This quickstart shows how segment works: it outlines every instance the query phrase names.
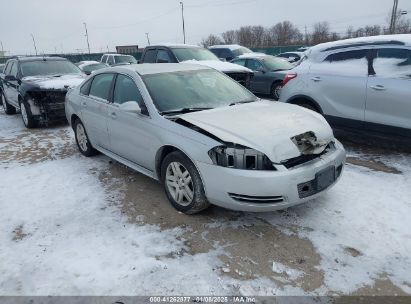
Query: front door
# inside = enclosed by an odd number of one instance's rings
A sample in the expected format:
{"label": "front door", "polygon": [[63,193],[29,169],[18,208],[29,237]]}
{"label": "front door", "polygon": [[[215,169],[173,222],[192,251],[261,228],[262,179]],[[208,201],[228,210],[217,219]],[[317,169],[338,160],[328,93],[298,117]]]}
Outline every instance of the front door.
{"label": "front door", "polygon": [[252,70],[254,74],[250,81],[250,89],[252,92],[259,93],[267,93],[266,88],[265,90],[266,84],[266,72],[263,65],[260,61],[253,59],[247,59],[246,67]]}
{"label": "front door", "polygon": [[398,48],[383,48],[378,50],[377,56],[373,62],[374,74],[369,76],[367,92],[367,98],[365,116],[365,121],[372,124],[366,124],[368,128],[374,129],[379,128],[383,125],[388,126],[411,129],[411,50]]}
{"label": "front door", "polygon": [[[113,96],[113,102],[109,104],[108,115],[108,126],[111,145],[110,151],[150,171],[154,171],[155,149],[155,138],[153,130],[153,126],[142,97],[138,88],[134,81],[131,77],[125,75],[119,74],[116,80]],[[131,113],[121,110],[120,105],[130,101],[137,102],[142,110],[142,114]]]}

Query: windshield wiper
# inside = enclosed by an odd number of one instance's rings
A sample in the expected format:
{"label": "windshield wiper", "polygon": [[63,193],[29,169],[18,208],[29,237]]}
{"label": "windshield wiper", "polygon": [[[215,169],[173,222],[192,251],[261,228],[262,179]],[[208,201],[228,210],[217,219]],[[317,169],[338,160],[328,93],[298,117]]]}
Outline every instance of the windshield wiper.
{"label": "windshield wiper", "polygon": [[229,105],[229,106],[233,106],[235,105],[249,103],[255,102],[258,100],[252,100],[250,101],[244,101],[234,102],[230,104]]}
{"label": "windshield wiper", "polygon": [[200,111],[214,109],[210,107],[192,107],[190,108],[185,108],[174,110],[160,112],[160,114],[164,115],[175,114],[182,114],[187,113]]}

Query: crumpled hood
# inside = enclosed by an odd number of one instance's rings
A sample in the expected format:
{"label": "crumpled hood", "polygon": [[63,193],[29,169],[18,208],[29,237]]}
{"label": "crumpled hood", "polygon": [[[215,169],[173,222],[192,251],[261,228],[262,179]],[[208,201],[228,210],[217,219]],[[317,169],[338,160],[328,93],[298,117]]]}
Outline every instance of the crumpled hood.
{"label": "crumpled hood", "polygon": [[327,144],[334,139],[332,129],[326,121],[321,115],[298,106],[276,102],[268,101],[260,101],[251,103],[219,108],[210,110],[189,113],[180,115],[180,118],[214,135],[223,141],[242,145],[259,151],[265,154],[272,162],[277,163],[302,155],[301,151],[293,141],[296,136],[309,132],[313,132],[319,143]]}
{"label": "crumpled hood", "polygon": [[186,61],[181,62],[184,63],[188,63],[201,65],[209,67],[225,73],[228,72],[241,72],[252,73],[252,70],[249,69],[239,65],[228,62],[226,62],[215,60],[206,60],[202,61],[192,60],[188,60]]}
{"label": "crumpled hood", "polygon": [[60,90],[68,88],[72,88],[78,85],[84,81],[85,75],[77,74],[67,75],[63,75],[59,77],[51,76],[36,76],[24,77],[22,80],[33,85],[39,86],[39,88],[44,89],[49,89]]}

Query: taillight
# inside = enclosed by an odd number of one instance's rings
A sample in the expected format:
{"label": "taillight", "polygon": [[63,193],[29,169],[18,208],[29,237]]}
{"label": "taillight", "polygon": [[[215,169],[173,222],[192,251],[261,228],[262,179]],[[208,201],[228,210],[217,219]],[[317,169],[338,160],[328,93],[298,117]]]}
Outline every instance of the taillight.
{"label": "taillight", "polygon": [[290,81],[296,78],[299,75],[296,73],[290,73],[288,74],[287,74],[283,80],[283,86],[284,86]]}

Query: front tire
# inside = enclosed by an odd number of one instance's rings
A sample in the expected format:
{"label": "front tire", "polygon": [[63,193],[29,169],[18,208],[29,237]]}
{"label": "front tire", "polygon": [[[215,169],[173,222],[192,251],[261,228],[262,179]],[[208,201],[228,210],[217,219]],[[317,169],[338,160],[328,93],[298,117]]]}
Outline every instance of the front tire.
{"label": "front tire", "polygon": [[22,101],[20,104],[20,109],[23,122],[26,128],[30,129],[38,126],[38,122],[33,116],[31,113],[31,110],[27,102]]}
{"label": "front tire", "polygon": [[0,93],[1,97],[2,105],[4,110],[7,115],[11,115],[16,113],[16,109],[13,106],[9,105],[3,92]]}
{"label": "front tire", "polygon": [[179,151],[175,151],[166,156],[162,163],[161,170],[161,179],[167,197],[175,209],[186,214],[195,214],[209,207],[209,203],[206,198],[203,184],[199,172],[189,158]]}
{"label": "front tire", "polygon": [[80,153],[87,157],[89,157],[93,156],[97,154],[97,150],[95,150],[92,146],[90,142],[84,126],[81,121],[77,119],[74,123],[73,127],[75,135],[75,139]]}

